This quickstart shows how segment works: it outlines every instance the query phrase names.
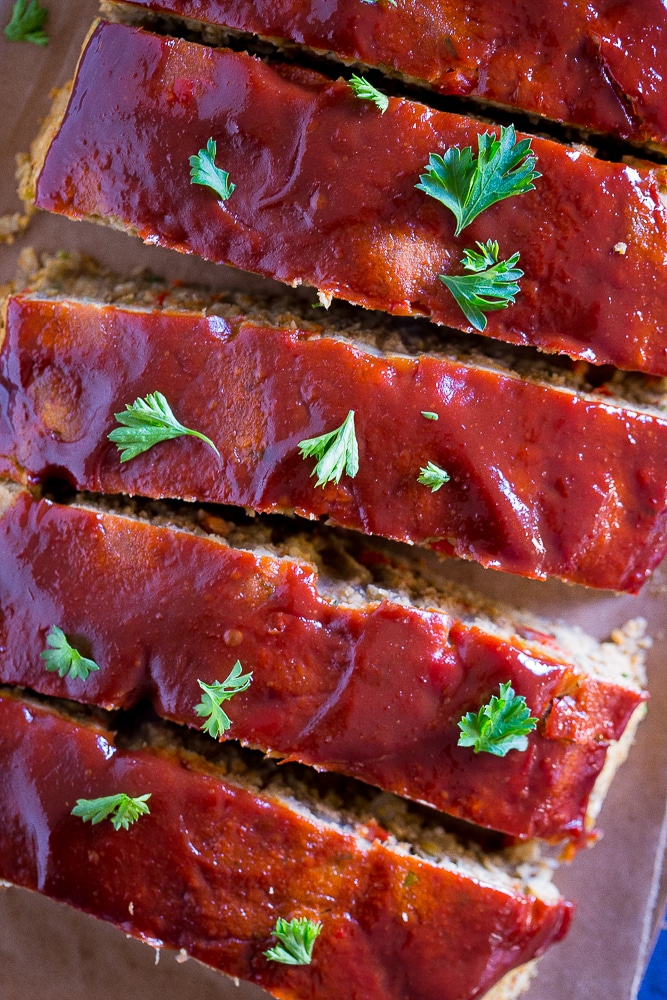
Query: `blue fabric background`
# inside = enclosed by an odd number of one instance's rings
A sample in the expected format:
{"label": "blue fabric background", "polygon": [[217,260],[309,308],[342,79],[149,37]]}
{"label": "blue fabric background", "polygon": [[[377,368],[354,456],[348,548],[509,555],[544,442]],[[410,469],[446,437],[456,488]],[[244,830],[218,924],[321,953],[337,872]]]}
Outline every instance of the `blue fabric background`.
{"label": "blue fabric background", "polygon": [[667,1000],[667,919],[664,919],[648,966],[646,974],[638,995],[638,1000]]}

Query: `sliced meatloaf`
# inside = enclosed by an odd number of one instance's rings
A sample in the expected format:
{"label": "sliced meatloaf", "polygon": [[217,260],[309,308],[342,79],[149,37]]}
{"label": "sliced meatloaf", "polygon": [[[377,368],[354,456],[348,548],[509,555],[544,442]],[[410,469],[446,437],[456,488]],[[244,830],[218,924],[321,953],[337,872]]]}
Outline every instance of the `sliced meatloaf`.
{"label": "sliced meatloaf", "polygon": [[[159,283],[125,284],[109,277],[80,285],[57,270],[51,283],[10,297],[4,306],[5,333],[0,355],[0,468],[19,481],[61,476],[81,490],[228,503],[266,512],[291,511],[369,533],[418,544],[528,577],[557,576],[596,587],[637,592],[667,548],[667,482],[663,471],[667,425],[663,382],[618,376],[596,388],[565,368],[550,372],[537,356],[487,355],[464,339],[434,346],[429,326],[374,323],[364,327],[346,314],[338,322],[319,312],[304,318],[281,303],[262,310],[245,300],[217,301],[182,288],[177,297]],[[125,407],[159,390],[181,423],[210,437],[220,453],[192,436],[163,441],[127,462],[109,437]],[[320,483],[318,456],[305,456],[301,443],[340,428],[352,411],[359,459],[358,472]],[[439,486],[425,476],[431,465],[450,478]]]}
{"label": "sliced meatloaf", "polygon": [[615,0],[518,0],[402,0],[360,4],[358,0],[338,0],[320,8],[300,0],[134,0],[128,4],[105,1],[101,7],[108,16],[145,19],[152,14],[174,15],[205,26],[205,38],[216,43],[228,35],[219,26],[234,33],[252,33],[289,50],[295,44],[362,68],[371,67],[445,95],[453,95],[578,126],[667,152],[667,13],[661,0],[619,3]]}
{"label": "sliced meatloaf", "polygon": [[[355,776],[458,817],[516,837],[580,841],[590,831],[610,776],[628,749],[634,725],[642,713],[641,664],[635,629],[602,646],[581,633],[498,607],[454,586],[435,585],[415,569],[333,533],[293,534],[272,543],[281,526],[236,526],[216,514],[183,510],[80,503],[68,506],[33,500],[27,492],[0,487],[0,681],[110,709],[129,708],[146,698],[162,717],[201,728],[202,685],[222,685],[238,662],[250,685],[232,696],[226,730],[220,725],[211,735],[239,740],[268,753]],[[507,682],[526,702],[536,725],[524,747],[498,756],[459,745],[459,723],[468,711],[476,714]],[[99,667],[84,678],[47,670],[43,656],[54,625]]]}
{"label": "sliced meatloaf", "polygon": [[[178,736],[158,725],[136,728],[120,720],[93,719],[5,690],[0,698],[0,814],[0,877],[91,913],[154,945],[175,947],[228,974],[258,983],[282,1000],[327,1000],[339,997],[342,983],[350,1000],[467,1000],[480,997],[510,1000],[527,984],[526,964],[566,932],[571,910],[548,882],[548,874],[527,855],[488,855],[444,833],[433,818],[410,812],[393,796],[375,797],[363,787],[317,792],[302,774],[245,759],[228,745],[210,756],[210,746],[182,742]],[[279,944],[274,932],[279,921],[308,920],[321,925],[309,964],[291,965],[269,959],[265,953]],[[145,811],[125,828],[110,817],[91,824],[91,808],[76,803],[119,795],[144,798]]]}
{"label": "sliced meatloaf", "polygon": [[[64,93],[36,146],[22,193],[39,207],[77,219],[103,221],[140,236],[147,243],[165,246],[297,285],[313,285],[327,302],[333,297],[400,315],[424,315],[439,323],[471,331],[472,325],[440,278],[462,278],[466,251],[496,241],[501,262],[519,254],[520,290],[513,305],[486,313],[486,336],[621,367],[667,375],[667,208],[662,200],[665,167],[607,162],[580,150],[540,138],[531,140],[540,175],[534,190],[493,203],[455,237],[455,217],[442,203],[416,187],[433,154],[478,147],[479,136],[490,127],[472,119],[431,109],[411,100],[391,99],[386,114],[352,94],[347,84],[292,65],[269,64],[241,52],[213,48],[104,21],[95,27],[85,46],[74,85]],[[216,143],[216,169],[225,171],[234,189],[226,200],[201,183],[191,183],[191,158],[207,148],[211,139]]]}

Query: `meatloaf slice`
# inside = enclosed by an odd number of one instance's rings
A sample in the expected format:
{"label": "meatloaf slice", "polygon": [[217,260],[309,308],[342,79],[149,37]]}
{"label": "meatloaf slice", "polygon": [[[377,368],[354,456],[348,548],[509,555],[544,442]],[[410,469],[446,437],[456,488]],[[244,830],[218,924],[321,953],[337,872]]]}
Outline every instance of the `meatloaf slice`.
{"label": "meatloaf slice", "polygon": [[[476,146],[488,126],[466,117],[433,110],[411,100],[391,99],[386,114],[354,96],[346,84],[294,66],[266,63],[247,55],[105,22],[96,25],[84,48],[75,83],[64,95],[35,147],[31,175],[25,179],[24,195],[38,206],[73,218],[107,222],[157,244],[295,284],[313,285],[327,302],[333,297],[400,315],[422,315],[469,332],[472,327],[440,276],[461,277],[464,250],[497,240],[501,261],[518,252],[523,276],[515,304],[487,314],[486,336],[621,367],[667,375],[667,208],[660,199],[665,167],[607,162],[576,149],[543,139],[531,140],[540,174],[535,190],[492,204],[456,237],[454,216],[438,201],[415,188],[432,154]],[[189,160],[212,140],[217,143],[216,167],[227,171],[234,190],[225,202],[209,187],[191,183]]]}
{"label": "meatloaf slice", "polygon": [[112,17],[146,19],[151,13],[172,15],[205,25],[205,38],[214,42],[226,36],[217,26],[258,35],[283,47],[297,44],[352,65],[375,68],[435,91],[575,125],[595,133],[605,133],[667,153],[667,11],[662,0],[618,4],[617,0],[539,0],[467,0],[406,0],[360,5],[358,0],[336,0],[320,10],[302,0],[134,0],[127,4],[104,1],[102,11]]}
{"label": "meatloaf slice", "polygon": [[[413,568],[394,563],[380,550],[353,547],[349,538],[324,531],[310,537],[294,533],[273,545],[269,529],[257,524],[240,528],[213,514],[145,508],[36,502],[25,491],[0,487],[0,681],[110,709],[128,708],[147,698],[162,717],[201,728],[197,706],[202,700],[201,686],[224,682],[237,660],[253,678],[250,688],[235,695],[228,710],[233,724],[219,738],[234,738],[268,753],[355,776],[458,817],[516,837],[581,840],[590,830],[610,775],[627,751],[642,706],[641,663],[631,636],[617,635],[617,644],[597,644],[577,630],[556,627],[527,615],[493,607],[456,587],[435,586]],[[508,681],[538,721],[525,750],[512,750],[502,757],[458,746],[458,723],[469,710],[475,713]],[[53,625],[64,631],[100,668],[84,680],[47,672],[42,654]]]}
{"label": "meatloaf slice", "polygon": [[[11,296],[4,309],[6,331],[0,355],[0,468],[17,480],[62,476],[81,490],[237,504],[263,512],[289,511],[397,540],[420,544],[530,578],[554,576],[595,587],[637,592],[667,549],[667,482],[663,471],[667,434],[663,383],[621,376],[595,389],[564,368],[551,372],[535,357],[483,354],[479,347],[451,340],[434,352],[430,326],[370,323],[365,327],[349,316],[316,323],[278,304],[268,309],[253,308],[246,299],[223,303],[184,288],[177,297],[158,283],[143,285],[106,278],[81,284],[56,274],[50,286]],[[125,406],[156,391],[163,393],[180,422],[212,438],[221,454],[191,436],[165,441],[125,463],[108,436]],[[316,457],[303,457],[299,443],[338,429],[352,410],[359,453],[359,473],[316,485]],[[431,462],[450,477],[436,490],[420,481]]]}
{"label": "meatloaf slice", "polygon": [[[0,877],[91,913],[150,943],[175,947],[229,974],[258,983],[282,1000],[335,1000],[343,982],[349,1000],[472,1000],[485,994],[509,971],[515,988],[496,987],[489,997],[515,997],[527,963],[566,932],[571,910],[547,880],[549,875],[527,855],[486,855],[443,832],[434,818],[413,812],[391,796],[376,797],[364,786],[321,793],[300,774],[244,758],[229,745],[211,754],[201,741],[184,745],[177,735],[157,725],[133,729],[117,718],[109,721],[70,714],[63,705],[37,702],[5,689],[0,698]],[[273,933],[279,918],[321,922],[310,965],[288,965],[269,960],[264,953],[278,943]],[[132,797],[149,795],[149,811],[123,830],[106,819],[94,825],[71,813],[77,801],[122,794]]]}

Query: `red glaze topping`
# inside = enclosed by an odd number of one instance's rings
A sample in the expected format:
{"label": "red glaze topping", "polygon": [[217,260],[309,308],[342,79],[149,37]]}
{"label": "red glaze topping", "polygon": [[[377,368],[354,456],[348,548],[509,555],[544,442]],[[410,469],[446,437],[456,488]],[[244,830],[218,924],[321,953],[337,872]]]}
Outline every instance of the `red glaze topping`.
{"label": "red glaze topping", "polygon": [[132,0],[134,5],[279,39],[283,38],[372,66],[390,67],[412,79],[424,81],[440,93],[477,98],[638,142],[653,142],[667,148],[667,12],[662,0],[497,0],[401,0],[395,7],[385,2],[360,6],[359,0],[335,0],[318,6],[298,0]]}
{"label": "red glaze topping", "polygon": [[[82,490],[232,503],[263,511],[292,509],[309,518],[321,517],[369,533],[430,546],[496,568],[532,577],[557,576],[596,587],[637,592],[667,548],[667,484],[664,473],[667,422],[663,419],[485,369],[432,357],[381,357],[336,339],[196,313],[151,312],[16,296],[8,302],[6,339],[0,358],[0,453],[6,473],[18,477],[17,465],[34,479],[61,474]],[[164,393],[181,423],[209,435],[221,452],[221,461],[204,443],[188,437],[162,443],[122,465],[117,447],[106,439],[124,405],[157,390]],[[312,474],[316,460],[301,458],[298,442],[337,428],[353,408],[361,462],[358,476],[317,488]],[[430,460],[449,472],[451,480],[435,493],[416,480]],[[426,420],[420,411],[437,411],[438,421]]]}
{"label": "red glaze topping", "polygon": [[[354,96],[346,85],[297,68],[270,66],[248,56],[102,23],[95,29],[84,52],[66,115],[47,153],[36,186],[36,205],[71,217],[112,220],[138,233],[144,240],[296,284],[302,282],[351,302],[401,315],[422,313],[438,323],[472,330],[439,274],[462,274],[461,256],[475,241],[498,240],[502,259],[519,250],[525,275],[515,306],[488,314],[487,336],[627,368],[667,374],[667,210],[659,197],[662,170],[605,162],[548,140],[532,140],[541,176],[536,190],[492,205],[455,239],[455,218],[443,205],[414,188],[432,153],[472,145],[487,127],[465,117],[434,111],[413,101],[392,99],[386,114]],[[213,137],[217,143],[217,161],[237,188],[224,203],[210,189],[190,183],[189,159]],[[613,249],[621,242],[627,246],[624,256]]]}
{"label": "red glaze topping", "polygon": [[[53,711],[5,695],[0,701],[0,816],[0,876],[110,921],[130,935],[182,949],[215,968],[259,984],[285,1000],[338,1000],[342,982],[349,1000],[471,1000],[484,994],[506,971],[532,958],[565,933],[571,917],[571,905],[561,900],[550,904],[394,852],[378,841],[364,843],[334,827],[321,827],[266,793],[250,793],[190,756],[184,760],[165,750],[122,751],[114,746],[113,734],[96,725],[76,724]],[[267,961],[261,953],[276,943],[272,933],[277,917],[322,919],[323,927],[310,966],[290,967]],[[119,793],[150,794],[150,814],[116,833],[108,821],[93,826],[70,814],[76,800]]]}
{"label": "red glaze topping", "polygon": [[[326,769],[341,771],[476,823],[517,837],[580,838],[590,792],[604,762],[608,743],[620,737],[632,712],[645,697],[639,692],[579,674],[557,645],[550,655],[516,637],[508,641],[446,613],[409,608],[387,601],[355,607],[341,606],[319,595],[317,573],[310,564],[237,550],[215,540],[114,515],[32,501],[23,493],[0,521],[1,578],[0,583],[0,681],[108,708],[128,708],[147,697],[161,716],[199,728],[203,722],[193,710],[202,697],[197,681],[224,681],[238,657],[254,683],[226,706],[233,723],[227,735],[263,750]],[[477,711],[508,679],[540,722],[525,752],[512,751],[503,759],[457,746],[459,720],[468,711]],[[84,682],[47,673],[40,655],[54,623],[101,667]],[[58,571],[69,566],[66,580]]]}

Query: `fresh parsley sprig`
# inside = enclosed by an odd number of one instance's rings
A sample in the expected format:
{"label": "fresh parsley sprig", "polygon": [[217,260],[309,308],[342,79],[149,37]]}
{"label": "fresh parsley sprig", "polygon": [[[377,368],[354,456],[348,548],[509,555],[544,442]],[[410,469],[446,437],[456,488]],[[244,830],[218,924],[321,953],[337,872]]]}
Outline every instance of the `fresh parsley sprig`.
{"label": "fresh parsley sprig", "polygon": [[197,184],[208,187],[216,193],[222,201],[227,201],[235,189],[236,185],[229,181],[229,173],[215,166],[215,158],[217,150],[217,142],[209,137],[206,147],[189,158],[191,184]]}
{"label": "fresh parsley sprig", "polygon": [[484,312],[500,310],[515,302],[515,297],[520,291],[518,283],[524,272],[516,267],[520,257],[518,251],[506,260],[498,262],[499,249],[497,241],[488,240],[485,244],[477,242],[480,253],[470,249],[465,250],[461,262],[465,269],[473,273],[461,276],[439,275],[439,280],[443,282],[450,291],[469,322],[477,331],[483,331],[488,324]]}
{"label": "fresh parsley sprig", "polygon": [[533,181],[542,176],[535,170],[536,158],[530,150],[532,140],[527,138],[517,142],[514,126],[500,127],[500,139],[490,132],[478,136],[478,154],[476,159],[471,146],[460,149],[455,146],[448,148],[444,155],[432,154],[416,188],[439,201],[454,214],[457,222],[456,236],[482,212],[499,201],[535,189]]}
{"label": "fresh parsley sprig", "polygon": [[94,661],[81,655],[68,641],[64,633],[59,627],[54,625],[47,634],[46,641],[49,647],[40,654],[45,661],[45,669],[50,672],[57,672],[61,678],[68,676],[72,679],[86,680],[91,672],[99,670],[98,664]]}
{"label": "fresh parsley sprig", "polygon": [[278,938],[280,943],[263,953],[269,960],[291,965],[307,965],[311,964],[314,944],[322,929],[321,921],[315,922],[306,917],[293,919],[288,922],[283,918],[278,918],[273,933]]}
{"label": "fresh parsley sprig", "polygon": [[131,405],[127,403],[125,411],[115,414],[116,421],[124,426],[110,432],[107,438],[118,445],[121,463],[128,461],[159,443],[186,435],[194,436],[205,442],[220,456],[218,449],[209,438],[197,431],[183,426],[175,417],[164,395],[159,391],[147,395],[144,399],[138,398]]}
{"label": "fresh parsley sprig", "polygon": [[446,483],[450,480],[450,475],[443,469],[429,460],[426,467],[420,468],[420,475],[417,480],[421,484],[431,488],[432,493],[436,492]]}
{"label": "fresh parsley sprig", "polygon": [[246,690],[251,684],[253,677],[253,672],[243,675],[241,662],[237,660],[226,679],[222,682],[215,681],[209,685],[198,679],[198,683],[203,692],[202,701],[195,707],[195,711],[198,716],[206,719],[202,726],[202,730],[218,740],[231,726],[232,721],[222,708],[222,703],[230,699],[236,694]]}
{"label": "fresh parsley sprig", "polygon": [[119,793],[114,795],[91,799],[78,799],[76,804],[72,811],[72,815],[79,817],[85,822],[96,824],[107,818],[111,820],[114,830],[126,829],[142,815],[146,815],[151,812],[146,802],[151,798],[151,792],[137,797],[131,797],[124,793]]}
{"label": "fresh parsley sprig", "polygon": [[510,682],[500,683],[500,696],[493,695],[488,704],[482,706],[477,713],[469,712],[458,723],[461,733],[457,745],[464,747],[472,747],[475,753],[486,752],[503,757],[512,749],[525,751],[528,745],[527,734],[536,728],[538,719],[531,716],[524,697],[515,695]]}
{"label": "fresh parsley sprig", "polygon": [[324,486],[327,482],[332,481],[338,484],[344,472],[353,479],[357,475],[359,468],[358,446],[355,431],[354,421],[355,411],[350,410],[340,427],[317,437],[302,440],[298,446],[304,459],[308,457],[317,457],[318,461],[311,475],[317,475],[316,486]]}
{"label": "fresh parsley sprig", "polygon": [[357,98],[373,102],[383,115],[389,107],[389,98],[361,76],[353,74],[348,82],[348,86]]}
{"label": "fresh parsley sprig", "polygon": [[11,19],[4,29],[5,36],[11,41],[24,41],[43,46],[47,45],[49,41],[47,34],[42,30],[48,15],[48,10],[40,6],[38,0],[17,0],[14,4]]}

